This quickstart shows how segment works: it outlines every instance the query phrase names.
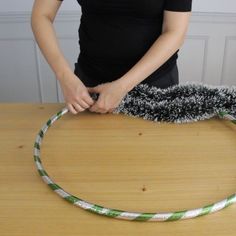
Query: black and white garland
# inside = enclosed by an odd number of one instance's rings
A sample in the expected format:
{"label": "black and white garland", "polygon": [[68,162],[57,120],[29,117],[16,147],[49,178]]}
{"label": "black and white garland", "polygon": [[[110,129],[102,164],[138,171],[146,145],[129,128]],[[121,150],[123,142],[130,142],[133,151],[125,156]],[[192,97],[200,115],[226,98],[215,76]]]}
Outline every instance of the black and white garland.
{"label": "black and white garland", "polygon": [[[183,123],[209,119],[214,116],[216,116],[219,111],[225,111],[236,118],[236,86],[217,85],[219,86],[208,85],[201,83],[187,82],[184,84],[179,84],[163,89],[148,85],[149,84],[139,84],[126,94],[126,95],[122,100],[119,105],[112,113],[115,114],[122,113],[129,116],[138,117],[148,120],[158,122],[166,122]],[[97,100],[99,95],[94,93],[91,95],[93,99]]]}

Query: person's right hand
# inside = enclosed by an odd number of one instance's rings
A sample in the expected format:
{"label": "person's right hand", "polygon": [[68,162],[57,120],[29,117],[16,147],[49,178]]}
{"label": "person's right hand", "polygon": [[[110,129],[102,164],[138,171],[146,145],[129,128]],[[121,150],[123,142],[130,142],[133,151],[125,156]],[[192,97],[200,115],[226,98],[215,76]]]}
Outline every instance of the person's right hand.
{"label": "person's right hand", "polygon": [[73,72],[68,72],[64,77],[59,80],[60,84],[63,94],[66,105],[68,109],[72,114],[76,114],[79,112],[83,111],[93,105],[95,101],[92,99],[86,87],[83,83]]}

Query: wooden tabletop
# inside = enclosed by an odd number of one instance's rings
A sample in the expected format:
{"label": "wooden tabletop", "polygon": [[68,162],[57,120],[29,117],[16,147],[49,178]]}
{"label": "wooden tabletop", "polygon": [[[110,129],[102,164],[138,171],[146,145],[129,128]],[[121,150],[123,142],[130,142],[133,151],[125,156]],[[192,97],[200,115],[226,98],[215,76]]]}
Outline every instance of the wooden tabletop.
{"label": "wooden tabletop", "polygon": [[[236,125],[228,121],[215,117],[211,119],[190,123],[181,124],[153,122],[120,114],[103,114],[86,111],[75,115],[69,112],[51,126],[44,138],[41,148],[41,158],[43,166],[51,178],[60,186],[68,192],[86,201],[106,207],[135,212],[171,212],[202,207],[208,204],[217,202],[236,192]],[[232,236],[236,234],[236,205],[234,204],[217,212],[191,219],[168,222],[147,222],[129,221],[111,218],[89,212],[68,202],[52,191],[42,179],[37,170],[33,158],[33,145],[37,134],[42,125],[54,114],[65,107],[65,103],[32,104],[28,103],[0,103],[0,128],[0,235],[4,236],[15,235],[33,236],[40,235],[46,236],[75,235],[91,236],[110,235],[157,235],[197,235]]]}

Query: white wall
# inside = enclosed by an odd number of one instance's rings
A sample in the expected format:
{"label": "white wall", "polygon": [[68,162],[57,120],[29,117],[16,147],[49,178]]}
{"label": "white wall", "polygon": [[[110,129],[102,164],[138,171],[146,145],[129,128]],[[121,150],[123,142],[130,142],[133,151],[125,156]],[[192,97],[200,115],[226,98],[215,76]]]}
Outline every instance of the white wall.
{"label": "white wall", "polygon": [[193,0],[193,11],[204,12],[212,12],[229,13],[236,13],[236,1],[234,0]]}
{"label": "white wall", "polygon": [[[193,11],[196,12],[212,12],[231,13],[236,13],[236,0],[193,0]],[[2,2],[1,5],[0,12],[17,11],[17,12],[22,11],[31,11],[34,0],[20,0],[22,1],[16,0],[5,0],[3,4]],[[76,0],[64,0],[61,7],[60,11],[69,10],[75,10],[79,9],[79,6]]]}

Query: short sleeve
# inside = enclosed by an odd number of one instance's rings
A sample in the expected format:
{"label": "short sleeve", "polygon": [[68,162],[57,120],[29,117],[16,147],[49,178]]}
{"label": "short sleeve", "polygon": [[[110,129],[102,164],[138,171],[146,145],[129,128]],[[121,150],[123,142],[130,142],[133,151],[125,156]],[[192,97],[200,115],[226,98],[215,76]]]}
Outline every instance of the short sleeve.
{"label": "short sleeve", "polygon": [[164,10],[175,11],[184,12],[191,11],[192,9],[192,0],[165,0],[164,9]]}

